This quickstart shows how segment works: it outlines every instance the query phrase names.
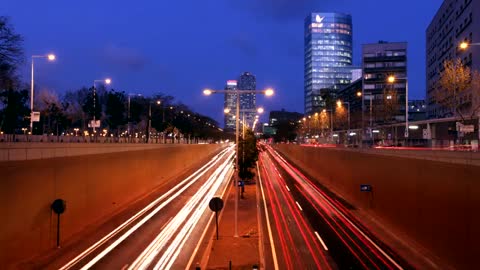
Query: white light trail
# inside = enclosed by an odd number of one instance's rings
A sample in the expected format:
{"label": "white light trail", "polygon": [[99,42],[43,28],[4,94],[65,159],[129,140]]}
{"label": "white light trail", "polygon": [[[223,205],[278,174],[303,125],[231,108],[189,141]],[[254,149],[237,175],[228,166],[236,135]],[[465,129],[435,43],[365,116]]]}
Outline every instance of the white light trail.
{"label": "white light trail", "polygon": [[[133,227],[125,233],[118,239],[99,254],[95,258],[85,265],[82,269],[87,269],[97,262],[112,250],[132,233],[142,225],[156,213],[169,203],[202,176],[220,160],[233,148],[231,147],[223,150],[203,166],[170,190],[145,207],[104,237],[95,243],[87,249],[59,269],[61,270],[65,270],[69,269],[77,263],[97,249],[102,245],[120,233],[123,229],[137,221],[140,217],[153,208],[163,200],[171,196],[171,197],[164,202],[148,215]],[[179,191],[172,195],[170,195],[179,189]],[[184,187],[180,189],[183,185]]]}

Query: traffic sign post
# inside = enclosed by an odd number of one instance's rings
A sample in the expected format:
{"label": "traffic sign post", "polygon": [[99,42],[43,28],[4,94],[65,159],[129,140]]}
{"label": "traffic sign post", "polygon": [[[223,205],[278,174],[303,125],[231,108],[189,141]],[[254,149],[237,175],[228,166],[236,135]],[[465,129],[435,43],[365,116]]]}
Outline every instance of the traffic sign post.
{"label": "traffic sign post", "polygon": [[361,184],[360,187],[360,191],[363,192],[371,192],[372,190],[372,189],[371,185],[367,184]]}
{"label": "traffic sign post", "polygon": [[224,204],[222,199],[218,197],[215,197],[211,199],[209,203],[209,208],[213,211],[215,212],[216,230],[216,234],[217,240],[219,239],[218,234],[218,213],[221,209],[222,210]]}
{"label": "traffic sign post", "polygon": [[57,248],[61,247],[60,246],[60,214],[64,213],[66,209],[66,201],[65,201],[61,199],[57,199],[52,203],[51,208],[57,215]]}

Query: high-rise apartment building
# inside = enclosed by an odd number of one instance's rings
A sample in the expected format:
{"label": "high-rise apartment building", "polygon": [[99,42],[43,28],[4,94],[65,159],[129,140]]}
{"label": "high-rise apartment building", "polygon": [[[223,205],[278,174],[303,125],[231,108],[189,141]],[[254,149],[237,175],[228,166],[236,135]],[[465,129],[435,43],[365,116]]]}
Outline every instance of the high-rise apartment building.
{"label": "high-rise apartment building", "polygon": [[[461,59],[464,65],[468,66],[473,70],[480,70],[480,46],[472,46],[463,51],[459,46],[460,42],[476,43],[480,43],[480,1],[476,0],[445,0],[435,15],[426,31],[426,76],[427,118],[438,118],[454,116],[452,109],[440,105],[436,97],[436,91],[446,91],[438,87],[438,83],[440,75],[444,68],[443,64],[445,60],[450,60]],[[457,105],[459,109],[466,113],[480,103],[480,97],[469,90],[463,92]]]}
{"label": "high-rise apartment building", "polygon": [[351,82],[352,58],[352,18],[350,14],[336,13],[311,13],[305,18],[304,35],[304,104],[305,113],[308,114],[322,110],[326,106],[322,91],[330,91],[334,93]]}
{"label": "high-rise apartment building", "polygon": [[[240,117],[245,116],[246,123],[250,126],[252,126],[255,119],[256,111],[256,95],[252,93],[253,94],[240,94]],[[249,72],[245,72],[240,75],[238,80],[238,84],[237,86],[239,90],[256,90],[256,79],[254,75]]]}
{"label": "high-rise apartment building", "polygon": [[[224,100],[224,108],[229,110],[230,112],[225,114],[224,117],[224,130],[228,132],[229,131],[235,131],[236,126],[235,117],[237,99],[236,98],[236,94],[232,93],[225,93]],[[225,90],[236,90],[237,88],[237,81],[235,80],[228,80],[225,87]]]}
{"label": "high-rise apartment building", "polygon": [[[406,90],[408,81],[407,74],[407,43],[403,42],[391,42],[380,41],[379,43],[371,44],[364,44],[362,47],[362,62],[364,78],[363,90],[364,92],[362,96],[363,100],[364,112],[372,112],[372,120],[374,124],[383,124],[395,122],[405,122]],[[395,76],[395,82],[390,84],[388,80],[390,76]],[[370,110],[370,104],[372,104],[372,110]],[[372,102],[369,101],[372,97]]]}

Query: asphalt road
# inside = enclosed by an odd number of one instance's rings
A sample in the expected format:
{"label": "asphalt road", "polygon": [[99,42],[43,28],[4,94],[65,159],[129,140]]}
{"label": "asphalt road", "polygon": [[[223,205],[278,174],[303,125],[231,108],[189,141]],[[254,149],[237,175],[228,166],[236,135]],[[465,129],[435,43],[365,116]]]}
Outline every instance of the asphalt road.
{"label": "asphalt road", "polygon": [[233,147],[229,147],[213,158],[201,168],[184,178],[165,186],[157,192],[155,197],[151,197],[126,209],[122,214],[110,220],[100,227],[99,232],[94,232],[65,246],[56,254],[28,266],[37,269],[185,269],[190,266],[207,225],[214,215],[208,207],[210,199],[217,196],[222,197],[225,191],[232,173]]}
{"label": "asphalt road", "polygon": [[[266,250],[266,269],[411,269],[412,267],[378,239],[349,213],[349,205],[320,187],[287,161],[271,148],[267,146],[265,150],[261,152],[259,166],[262,187],[264,191],[272,237],[269,242],[273,242],[274,250]],[[263,230],[268,233],[269,227]],[[265,221],[265,227],[269,226]]]}

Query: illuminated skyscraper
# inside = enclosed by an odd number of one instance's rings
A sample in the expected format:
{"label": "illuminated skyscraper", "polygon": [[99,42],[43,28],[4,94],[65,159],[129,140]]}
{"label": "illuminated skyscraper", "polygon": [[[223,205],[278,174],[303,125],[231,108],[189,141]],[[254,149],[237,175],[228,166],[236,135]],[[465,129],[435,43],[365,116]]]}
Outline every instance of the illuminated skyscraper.
{"label": "illuminated skyscraper", "polygon": [[[224,108],[229,110],[229,113],[224,114],[224,130],[227,131],[235,131],[235,127],[236,123],[235,123],[236,101],[236,94],[226,93],[225,92],[224,107]],[[225,90],[236,90],[237,88],[237,81],[235,80],[228,80],[225,87]]]}
{"label": "illuminated skyscraper", "polygon": [[312,13],[305,18],[304,55],[305,59],[304,74],[304,103],[305,113],[308,114],[319,111],[325,107],[325,101],[322,97],[324,92],[328,91],[335,95],[336,91],[349,84],[350,84],[352,75],[352,20],[351,15],[339,13]]}
{"label": "illuminated skyscraper", "polygon": [[[240,117],[242,117],[242,114],[245,114],[245,118],[248,125],[251,127],[255,119],[256,111],[256,98],[255,94],[240,94],[240,108],[241,112]],[[238,90],[256,90],[256,79],[254,75],[249,72],[245,72],[240,75],[238,81]]]}

